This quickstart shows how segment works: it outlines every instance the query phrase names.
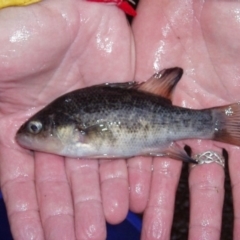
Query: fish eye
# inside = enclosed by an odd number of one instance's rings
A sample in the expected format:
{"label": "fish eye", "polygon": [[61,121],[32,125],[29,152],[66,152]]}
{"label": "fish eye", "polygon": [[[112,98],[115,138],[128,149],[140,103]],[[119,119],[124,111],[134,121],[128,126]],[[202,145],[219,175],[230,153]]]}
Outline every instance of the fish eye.
{"label": "fish eye", "polygon": [[42,123],[39,121],[33,121],[29,122],[28,126],[27,126],[30,133],[36,134],[40,132],[42,128]]}

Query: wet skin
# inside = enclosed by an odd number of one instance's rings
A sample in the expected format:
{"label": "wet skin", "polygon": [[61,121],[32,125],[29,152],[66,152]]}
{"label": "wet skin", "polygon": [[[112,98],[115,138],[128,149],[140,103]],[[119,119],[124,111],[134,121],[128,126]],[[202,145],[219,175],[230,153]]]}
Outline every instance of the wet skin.
{"label": "wet skin", "polygon": [[[118,81],[123,82],[131,80],[144,81],[155,71],[165,68],[176,66],[183,67],[188,73],[182,80],[173,96],[174,104],[186,107],[202,108],[226,104],[239,101],[239,69],[237,65],[239,54],[238,40],[239,24],[238,4],[232,3],[204,3],[179,1],[175,2],[142,0],[139,6],[138,13],[133,25],[133,33],[135,38],[136,56],[134,51],[133,36],[122,12],[114,6],[75,1],[59,2],[49,0],[29,7],[3,9],[0,13],[1,48],[0,53],[0,110],[1,114],[0,123],[1,128],[0,141],[0,183],[6,205],[14,239],[91,239],[104,239],[106,235],[105,220],[111,223],[117,223],[123,220],[129,207],[136,212],[144,212],[142,239],[167,239],[170,233],[175,192],[181,168],[181,162],[168,159],[134,158],[127,161],[78,161],[21,149],[14,141],[15,133],[23,122],[53,99],[68,91],[98,83]],[[223,186],[224,177],[222,168],[214,164],[193,169],[190,173],[191,210],[189,239],[201,237],[218,240],[221,227],[221,211],[224,191]],[[238,240],[240,233],[238,204],[240,196],[239,181],[239,149],[228,145],[212,145],[212,142],[195,142],[193,150],[197,153],[211,149],[218,151],[223,147],[227,149],[231,160],[229,165],[233,190],[233,197],[235,208],[234,236]]]}

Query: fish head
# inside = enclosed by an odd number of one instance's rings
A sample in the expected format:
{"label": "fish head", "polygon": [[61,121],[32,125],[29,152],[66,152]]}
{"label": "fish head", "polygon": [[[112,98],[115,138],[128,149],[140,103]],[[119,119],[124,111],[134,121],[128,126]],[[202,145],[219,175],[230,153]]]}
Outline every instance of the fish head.
{"label": "fish head", "polygon": [[79,127],[80,123],[79,124],[80,118],[66,113],[62,111],[50,111],[44,109],[32,117],[22,125],[19,129],[16,134],[16,140],[19,145],[25,148],[32,150],[44,152],[70,157],[76,157],[91,156],[96,153],[96,149],[94,143],[84,131]]}
{"label": "fish head", "polygon": [[61,148],[62,143],[60,139],[55,136],[56,134],[56,129],[54,125],[55,125],[53,119],[48,115],[43,116],[35,115],[35,116],[31,118],[23,124],[17,132],[16,136],[16,140],[20,146],[33,150],[44,151],[49,152],[50,150],[55,152],[56,151],[60,150]]}
{"label": "fish head", "polygon": [[79,131],[76,131],[76,125],[69,117],[64,115],[65,114],[48,112],[43,110],[38,113],[31,118],[22,125],[19,129],[16,134],[16,140],[19,145],[25,148],[33,150],[51,153],[56,154],[63,155],[63,151],[66,151],[66,148],[71,144],[81,141],[81,139],[79,136]]}

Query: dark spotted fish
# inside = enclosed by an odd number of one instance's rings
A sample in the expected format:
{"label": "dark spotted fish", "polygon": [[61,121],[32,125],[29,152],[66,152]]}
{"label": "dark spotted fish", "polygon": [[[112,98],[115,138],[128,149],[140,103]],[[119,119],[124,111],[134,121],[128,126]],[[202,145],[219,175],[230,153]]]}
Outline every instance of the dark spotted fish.
{"label": "dark spotted fish", "polygon": [[174,143],[179,140],[188,139],[210,139],[240,146],[240,104],[236,103],[231,105],[200,110],[193,110],[172,105],[170,98],[173,89],[183,74],[182,68],[173,68],[164,70],[154,75],[146,82],[139,84],[135,82],[119,83],[108,83],[89,87],[73,91],[58,98],[37,113],[21,126],[16,135],[16,140],[21,146],[33,150],[46,152],[70,157],[107,158],[126,158],[138,155],[153,156],[164,156],[190,162],[195,162],[187,154]]}

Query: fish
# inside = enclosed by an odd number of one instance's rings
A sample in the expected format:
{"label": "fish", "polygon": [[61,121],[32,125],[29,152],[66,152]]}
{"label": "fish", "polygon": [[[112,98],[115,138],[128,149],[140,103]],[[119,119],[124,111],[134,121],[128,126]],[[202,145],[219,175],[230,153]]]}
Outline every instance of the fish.
{"label": "fish", "polygon": [[16,141],[21,147],[36,151],[45,152],[71,158],[128,158],[136,156],[153,156],[167,157],[191,163],[197,163],[194,159],[186,153],[178,143],[182,140],[189,139],[208,139],[234,145],[240,146],[240,103],[235,103],[223,106],[203,109],[190,109],[173,105],[171,100],[173,92],[183,73],[183,69],[178,67],[165,69],[155,74],[146,82],[138,83],[134,81],[119,83],[106,83],[75,90],[60,96],[30,118],[20,127],[16,134]]}

